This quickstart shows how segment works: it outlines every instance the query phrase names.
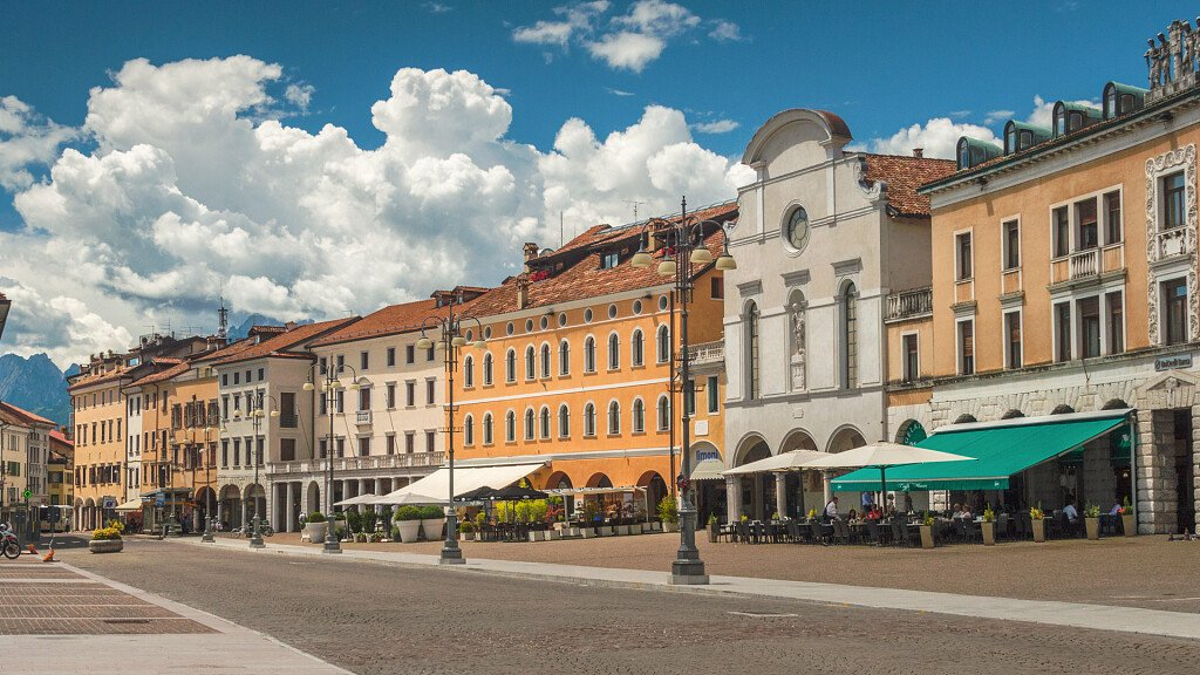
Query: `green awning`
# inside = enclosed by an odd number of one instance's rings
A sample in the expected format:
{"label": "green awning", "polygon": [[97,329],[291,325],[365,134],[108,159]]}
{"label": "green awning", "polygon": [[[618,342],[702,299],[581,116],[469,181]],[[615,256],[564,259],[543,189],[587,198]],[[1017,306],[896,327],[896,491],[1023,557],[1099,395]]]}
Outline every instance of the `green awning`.
{"label": "green awning", "polygon": [[[916,444],[920,447],[977,458],[975,460],[890,467],[886,470],[887,490],[902,491],[947,490],[1003,490],[1009,488],[1009,477],[1036,465],[1073,451],[1127,423],[1127,411],[1123,410],[1110,414],[1086,413],[1002,421],[997,423],[964,425],[960,431],[952,428],[939,432]],[[832,491],[850,492],[879,490],[881,477],[879,468],[865,468],[832,480]]]}

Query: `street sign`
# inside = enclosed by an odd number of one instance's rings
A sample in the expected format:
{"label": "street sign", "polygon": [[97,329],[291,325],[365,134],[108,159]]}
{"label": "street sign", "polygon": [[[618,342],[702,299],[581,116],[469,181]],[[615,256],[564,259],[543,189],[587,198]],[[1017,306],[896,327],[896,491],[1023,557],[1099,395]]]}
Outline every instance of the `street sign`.
{"label": "street sign", "polygon": [[116,505],[116,499],[112,497],[104,497],[102,500],[102,509],[109,510],[115,509]]}
{"label": "street sign", "polygon": [[32,495],[32,491],[29,489],[25,489],[22,494],[23,498],[25,501],[29,501],[31,499]]}
{"label": "street sign", "polygon": [[165,495],[159,494],[155,497],[155,501],[154,503],[156,507],[163,507],[165,504]]}

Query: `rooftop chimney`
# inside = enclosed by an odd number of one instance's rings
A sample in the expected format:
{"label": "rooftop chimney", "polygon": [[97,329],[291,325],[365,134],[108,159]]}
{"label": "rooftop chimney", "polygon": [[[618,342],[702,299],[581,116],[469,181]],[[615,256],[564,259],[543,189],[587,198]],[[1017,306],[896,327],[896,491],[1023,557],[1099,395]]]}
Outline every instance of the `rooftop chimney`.
{"label": "rooftop chimney", "polygon": [[912,153],[913,157],[918,158],[923,158],[923,148],[913,148]]}
{"label": "rooftop chimney", "polygon": [[538,257],[539,248],[537,244],[533,242],[526,242],[523,247],[524,260],[526,264],[524,269],[527,274],[530,270],[528,264],[528,262]]}
{"label": "rooftop chimney", "polygon": [[517,286],[517,310],[525,309],[529,303],[528,295],[530,283],[528,276],[523,274],[518,276],[516,284]]}

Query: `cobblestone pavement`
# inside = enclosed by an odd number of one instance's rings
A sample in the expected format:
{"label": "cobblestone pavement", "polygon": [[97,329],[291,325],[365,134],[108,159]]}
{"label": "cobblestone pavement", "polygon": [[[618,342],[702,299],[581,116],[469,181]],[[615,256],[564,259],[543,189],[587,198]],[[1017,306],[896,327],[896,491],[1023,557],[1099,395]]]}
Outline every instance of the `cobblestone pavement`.
{"label": "cobblestone pavement", "polygon": [[[710,574],[896,588],[1038,600],[1051,600],[1140,607],[1159,610],[1200,613],[1200,542],[1168,542],[1165,536],[1054,541],[1044,543],[1012,542],[990,547],[975,544],[946,546],[931,550],[887,547],[709,543],[702,532],[697,542]],[[666,571],[678,545],[678,534],[653,534],[598,539],[529,543],[461,542],[466,557]],[[414,544],[342,544],[347,547],[437,554],[441,542],[423,542]],[[278,534],[267,542],[300,544],[298,534]]]}
{"label": "cobblestone pavement", "polygon": [[757,673],[1005,673],[1193,673],[1200,670],[1200,643],[1182,640],[790,601],[726,598],[606,588],[391,566],[366,562],[269,556],[133,539],[122,554],[103,556],[72,553],[67,562],[245,625],[362,675],[389,673]]}

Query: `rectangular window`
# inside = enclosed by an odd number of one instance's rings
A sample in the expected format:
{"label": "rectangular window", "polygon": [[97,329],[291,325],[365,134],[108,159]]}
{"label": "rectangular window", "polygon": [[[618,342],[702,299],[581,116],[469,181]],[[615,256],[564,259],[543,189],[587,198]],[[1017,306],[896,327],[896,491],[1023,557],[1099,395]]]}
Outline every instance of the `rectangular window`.
{"label": "rectangular window", "polygon": [[1124,352],[1123,294],[1119,291],[1106,294],[1108,341],[1108,354],[1119,354]]}
{"label": "rectangular window", "polygon": [[386,394],[387,408],[392,409],[396,408],[396,387],[395,383],[388,383],[386,386]]}
{"label": "rectangular window", "polygon": [[319,414],[324,415],[328,414],[328,397],[323,391],[319,398]]}
{"label": "rectangular window", "polygon": [[327,357],[319,357],[319,367],[318,369],[320,374],[323,375],[327,374],[328,369],[327,364]]}
{"label": "rectangular window", "polygon": [[328,444],[326,439],[320,439],[318,448],[319,454],[319,458],[323,459],[327,457],[328,448]]}
{"label": "rectangular window", "polygon": [[1169,345],[1187,342],[1187,296],[1186,279],[1177,279],[1162,283],[1164,336],[1165,344]]}
{"label": "rectangular window", "polygon": [[1005,270],[1011,270],[1019,268],[1021,264],[1020,259],[1020,234],[1019,221],[1014,220],[1003,223],[1004,267]]}
{"label": "rectangular window", "polygon": [[359,411],[367,411],[371,409],[371,389],[368,387],[359,390]]}
{"label": "rectangular window", "polygon": [[396,438],[394,434],[388,434],[386,437],[386,451],[387,455],[396,455]]}
{"label": "rectangular window", "polygon": [[711,280],[711,290],[710,294],[712,299],[724,299],[724,289],[723,276],[713,276]]}
{"label": "rectangular window", "polygon": [[956,235],[955,239],[956,245],[957,280],[967,280],[972,278],[972,245],[970,232],[964,232]]}
{"label": "rectangular window", "polygon": [[234,385],[240,384],[240,372],[234,372]]}
{"label": "rectangular window", "polygon": [[395,347],[388,347],[386,351],[386,363],[389,368],[395,366]]}
{"label": "rectangular window", "polygon": [[707,395],[707,412],[710,414],[715,414],[719,412],[719,376],[715,375],[710,375],[707,379],[706,389]]}
{"label": "rectangular window", "polygon": [[1022,341],[1022,314],[1018,311],[1005,313],[1004,320],[1006,365],[1010,369],[1020,369],[1023,364]]}
{"label": "rectangular window", "polygon": [[1065,256],[1069,254],[1069,239],[1070,235],[1069,214],[1066,207],[1061,207],[1056,209],[1052,213],[1052,219],[1053,255],[1056,258]]}
{"label": "rectangular window", "polygon": [[684,398],[685,409],[688,416],[695,416],[696,412],[696,383],[694,379],[690,379],[685,385]]}
{"label": "rectangular window", "polygon": [[415,347],[412,343],[406,346],[406,364],[413,364],[415,361]]}
{"label": "rectangular window", "polygon": [[294,461],[296,457],[295,449],[296,445],[296,439],[284,438],[280,440],[280,461]]}
{"label": "rectangular window", "polygon": [[1163,206],[1162,220],[1163,224],[1161,229],[1168,230],[1183,227],[1186,221],[1185,187],[1184,172],[1181,171],[1162,178]]}
{"label": "rectangular window", "polygon": [[426,431],[426,452],[434,452],[435,446],[436,432],[432,431]]}
{"label": "rectangular window", "polygon": [[336,359],[336,372],[339,374],[344,371],[345,355],[340,354],[335,357]]}
{"label": "rectangular window", "polygon": [[228,468],[229,464],[229,441],[226,439],[222,439],[221,444],[221,468]]}
{"label": "rectangular window", "polygon": [[436,403],[435,399],[436,391],[436,380],[431,379],[426,381],[426,400],[428,405],[432,405]]}
{"label": "rectangular window", "polygon": [[1071,313],[1069,301],[1054,305],[1054,327],[1056,338],[1056,361],[1063,362],[1071,360],[1072,349],[1071,328]]}
{"label": "rectangular window", "polygon": [[260,381],[264,381],[265,379],[265,369],[263,368],[259,368],[258,371],[258,380]]}
{"label": "rectangular window", "polygon": [[233,466],[237,467],[241,466],[241,439],[235,438],[233,441],[233,446],[234,450],[233,455]]}
{"label": "rectangular window", "polygon": [[1076,245],[1077,250],[1095,249],[1098,245],[1098,217],[1096,200],[1092,198],[1076,203],[1075,208],[1078,230]]}
{"label": "rectangular window", "polygon": [[1080,354],[1082,358],[1093,358],[1101,355],[1101,329],[1099,296],[1078,300],[1077,307],[1079,326]]}
{"label": "rectangular window", "polygon": [[359,443],[359,456],[365,457],[370,455],[370,447],[371,437],[362,437],[358,439]]}
{"label": "rectangular window", "polygon": [[609,252],[607,253],[603,253],[601,259],[601,269],[610,269],[617,266],[619,262],[619,254],[616,252]]}
{"label": "rectangular window", "polygon": [[336,393],[336,412],[340,414],[344,413],[345,391],[344,389],[338,389]]}
{"label": "rectangular window", "polygon": [[335,442],[335,450],[337,458],[343,458],[345,455],[345,437],[338,437]]}
{"label": "rectangular window", "polygon": [[919,378],[919,350],[918,335],[914,334],[904,335],[902,339],[903,352],[903,371],[902,376],[904,382],[913,382]]}
{"label": "rectangular window", "polygon": [[369,352],[364,351],[360,353],[360,370],[367,370],[369,367]]}
{"label": "rectangular window", "polygon": [[433,361],[435,357],[435,348],[431,346],[426,352],[426,361]]}
{"label": "rectangular window", "polygon": [[410,431],[405,433],[405,450],[407,454],[413,454],[415,449],[415,433]]}
{"label": "rectangular window", "polygon": [[1121,242],[1123,238],[1121,195],[1119,191],[1104,194],[1105,232],[1105,244],[1109,245]]}
{"label": "rectangular window", "polygon": [[974,373],[974,351],[973,320],[967,320],[958,322],[958,346],[959,352],[960,374],[965,375],[970,375]]}
{"label": "rectangular window", "polygon": [[406,390],[406,406],[411,407],[415,406],[415,382],[411,381],[405,382]]}

